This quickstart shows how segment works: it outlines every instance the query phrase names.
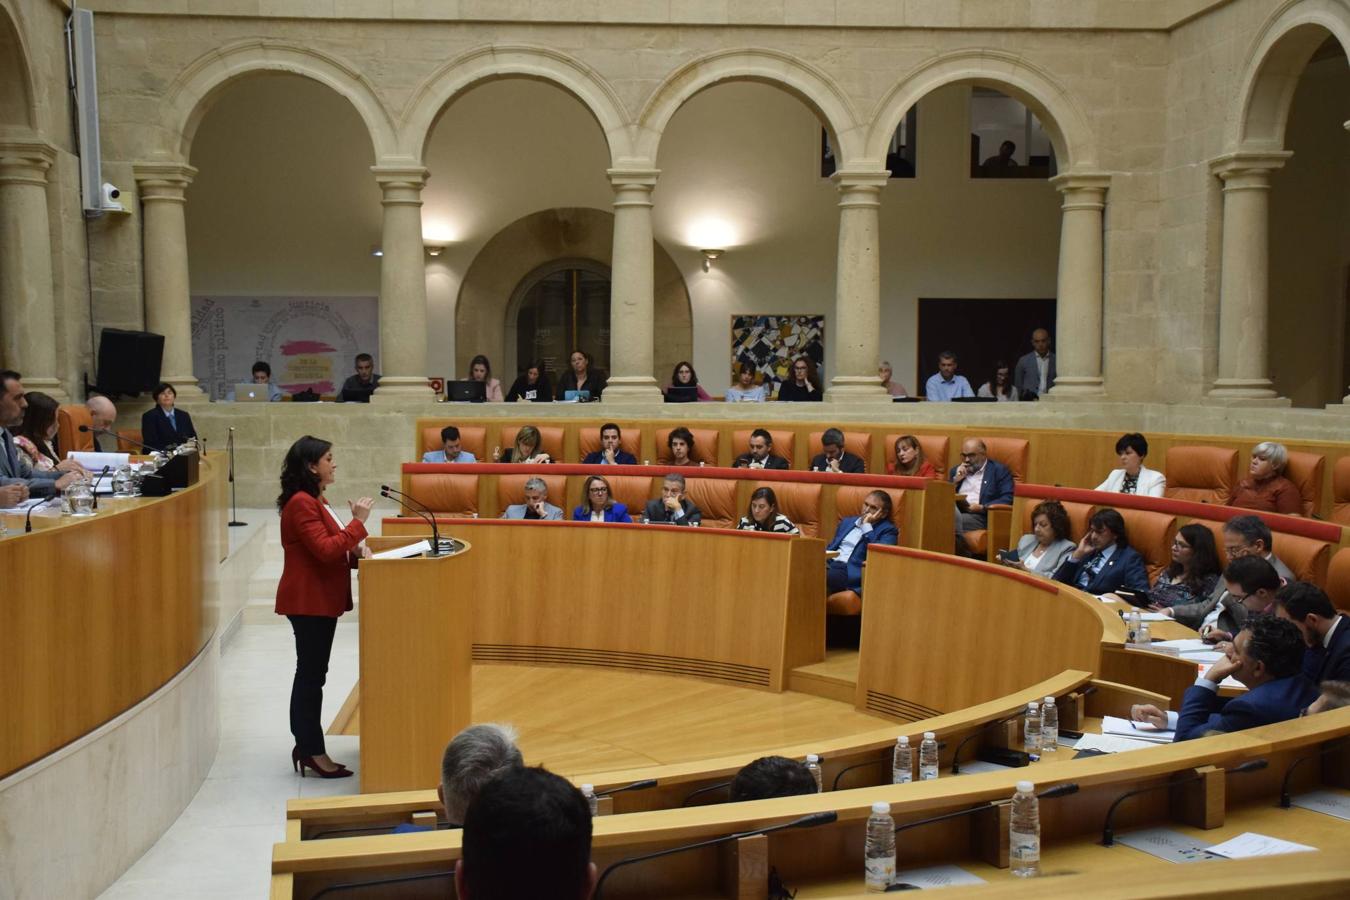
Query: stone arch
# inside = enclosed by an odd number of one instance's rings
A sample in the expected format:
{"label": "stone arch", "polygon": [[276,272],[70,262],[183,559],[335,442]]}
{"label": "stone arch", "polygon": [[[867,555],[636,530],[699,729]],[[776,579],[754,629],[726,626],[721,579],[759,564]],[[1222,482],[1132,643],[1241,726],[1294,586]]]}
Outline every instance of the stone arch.
{"label": "stone arch", "polygon": [[0,128],[5,126],[35,130],[39,127],[36,95],[31,68],[31,57],[18,18],[11,7],[10,0],[0,0]]}
{"label": "stone arch", "polygon": [[[515,352],[514,323],[506,321],[515,309],[510,301],[522,281],[557,259],[588,260],[612,270],[614,213],[590,208],[561,208],[537,211],[508,224],[489,239],[473,259],[461,282],[455,308],[456,371],[466,371],[471,357],[481,352],[498,363],[502,380],[507,383],[516,374],[507,364]],[[655,347],[655,365],[658,378],[692,353],[692,312],[688,290],[679,268],[659,241],[654,245],[654,332],[661,336]]]}
{"label": "stone arch", "polygon": [[888,142],[905,113],[922,98],[938,88],[955,83],[967,83],[993,88],[1019,100],[1037,115],[1053,144],[1061,172],[1092,171],[1097,164],[1096,142],[1085,114],[1064,88],[1042,69],[1014,54],[984,48],[961,50],[942,54],[925,62],[902,78],[881,100],[871,118],[871,127],[865,143],[866,159],[884,160]]}
{"label": "stone arch", "polygon": [[261,72],[280,72],[300,75],[323,84],[344,97],[352,104],[367,128],[376,161],[397,155],[395,130],[391,117],[368,80],[354,68],[335,57],[299,44],[269,40],[246,40],[222,47],[201,56],[179,74],[165,95],[167,133],[157,149],[184,160],[190,159],[192,141],[198,127],[222,89],[238,78]]}
{"label": "stone arch", "polygon": [[828,129],[834,141],[841,170],[853,167],[862,156],[864,127],[859,122],[852,102],[837,84],[824,72],[789,54],[769,49],[728,49],[694,59],[671,74],[651,95],[638,118],[634,144],[637,158],[656,161],[661,136],[677,110],[696,94],[716,84],[728,81],[752,81],[768,84],[786,91],[805,103]]}
{"label": "stone arch", "polygon": [[612,165],[631,156],[627,111],[617,93],[597,72],[566,54],[542,46],[494,44],[475,48],[451,60],[432,73],[413,93],[403,113],[399,144],[403,155],[420,160],[436,122],[448,104],[465,91],[485,81],[503,78],[527,78],[554,85],[574,96],[598,122],[605,136]]}
{"label": "stone arch", "polygon": [[1287,120],[1299,79],[1312,56],[1330,35],[1336,39],[1350,58],[1350,4],[1341,0],[1288,0],[1270,18],[1256,39],[1247,57],[1247,67],[1241,80],[1236,115],[1230,117],[1229,147],[1236,151],[1255,152],[1283,149]]}

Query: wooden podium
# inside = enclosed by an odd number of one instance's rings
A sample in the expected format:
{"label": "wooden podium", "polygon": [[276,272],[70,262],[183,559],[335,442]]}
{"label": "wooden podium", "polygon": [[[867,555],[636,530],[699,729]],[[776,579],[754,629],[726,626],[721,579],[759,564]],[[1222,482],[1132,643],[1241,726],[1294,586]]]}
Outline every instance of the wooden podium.
{"label": "wooden podium", "polygon": [[[467,547],[451,556],[394,560],[362,560],[358,573],[360,589],[359,633],[360,637],[361,790],[368,793],[428,788],[438,783],[442,756],[449,739],[471,723],[472,607],[468,592],[456,588],[465,581],[456,570],[466,564]],[[408,538],[369,538],[370,549],[378,552],[410,543]]]}

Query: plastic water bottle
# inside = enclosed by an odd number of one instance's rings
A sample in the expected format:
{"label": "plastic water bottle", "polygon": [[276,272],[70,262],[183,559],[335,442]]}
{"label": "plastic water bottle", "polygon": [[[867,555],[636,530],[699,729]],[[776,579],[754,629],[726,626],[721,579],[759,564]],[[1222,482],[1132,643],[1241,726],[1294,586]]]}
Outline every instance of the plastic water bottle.
{"label": "plastic water bottle", "polygon": [[1034,700],[1027,704],[1024,720],[1024,749],[1033,761],[1040,759],[1042,727],[1042,719],[1038,704]]}
{"label": "plastic water bottle", "polygon": [[1141,647],[1150,647],[1152,642],[1150,626],[1148,622],[1141,622],[1136,633],[1136,644]]}
{"label": "plastic water bottle", "polygon": [[1131,609],[1128,613],[1126,618],[1127,628],[1127,640],[1131,643],[1136,643],[1138,632],[1142,623],[1141,613],[1136,609]]}
{"label": "plastic water bottle", "polygon": [[932,780],[939,778],[939,760],[938,747],[935,732],[925,732],[920,746],[919,761],[919,772],[921,781]]}
{"label": "plastic water bottle", "polygon": [[890,813],[889,803],[881,802],[872,803],[872,811],[867,822],[864,854],[865,860],[865,888],[867,893],[884,893],[894,879],[896,863],[895,825]]}
{"label": "plastic water bottle", "polygon": [[893,754],[893,784],[911,783],[913,779],[913,752],[909,742],[909,737],[901,734],[898,738]]}
{"label": "plastic water bottle", "polygon": [[819,760],[819,756],[815,754],[808,754],[806,757],[806,767],[811,774],[815,782],[817,792],[823,792],[823,787],[822,772]]}
{"label": "plastic water bottle", "polygon": [[1012,875],[1019,877],[1033,877],[1039,874],[1040,840],[1040,829],[1038,803],[1033,783],[1029,781],[1018,781],[1012,803],[1009,849],[1009,858]]}
{"label": "plastic water bottle", "polygon": [[1054,696],[1045,696],[1042,708],[1042,721],[1041,726],[1042,752],[1057,752],[1058,736],[1058,714]]}
{"label": "plastic water bottle", "polygon": [[582,794],[586,799],[590,810],[590,814],[594,817],[598,815],[598,799],[595,794],[593,785],[584,783],[581,787]]}

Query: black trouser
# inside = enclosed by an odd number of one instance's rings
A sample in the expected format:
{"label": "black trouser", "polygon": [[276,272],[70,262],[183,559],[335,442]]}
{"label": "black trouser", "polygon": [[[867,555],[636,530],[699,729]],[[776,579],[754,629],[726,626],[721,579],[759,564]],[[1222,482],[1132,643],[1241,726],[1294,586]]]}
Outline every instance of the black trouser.
{"label": "black trouser", "polygon": [[290,702],[290,728],[301,756],[322,755],[326,752],[321,720],[323,692],[337,621],[336,617],[288,615],[295,637],[297,662]]}
{"label": "black trouser", "polygon": [[827,596],[839,592],[850,590],[848,582],[848,569],[847,564],[841,564],[832,560],[827,562],[826,571],[826,582]]}

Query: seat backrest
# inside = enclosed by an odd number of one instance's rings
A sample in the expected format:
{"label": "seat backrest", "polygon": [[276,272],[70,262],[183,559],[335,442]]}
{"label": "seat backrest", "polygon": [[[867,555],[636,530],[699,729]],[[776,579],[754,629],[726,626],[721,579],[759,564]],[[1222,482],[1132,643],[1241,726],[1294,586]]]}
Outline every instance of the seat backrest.
{"label": "seat backrest", "polygon": [[1304,536],[1275,532],[1272,537],[1274,554],[1288,566],[1298,580],[1312,582],[1320,587],[1325,585],[1331,553],[1331,545],[1327,542]]}
{"label": "seat backrest", "polygon": [[1329,516],[1331,520],[1343,525],[1350,525],[1350,454],[1338,459],[1333,468],[1333,505]]}
{"label": "seat backrest", "polygon": [[479,513],[478,496],[478,475],[455,475],[439,474],[414,474],[409,476],[409,494],[439,515],[470,517]]}
{"label": "seat backrest", "polygon": [[[1076,543],[1081,540],[1085,533],[1094,508],[1091,504],[1061,501],[1061,505],[1065,508],[1070,524],[1070,533],[1067,538]],[[1021,529],[1021,535],[1030,534],[1032,530],[1032,521],[1034,511],[1039,502],[1024,502]]]}
{"label": "seat backrest", "polygon": [[[641,521],[647,500],[652,498],[653,479],[649,476],[625,476],[605,476],[611,488],[613,498],[627,507],[630,516],[635,521]],[[658,481],[657,490],[659,491],[660,485]]]}
{"label": "seat backrest", "polygon": [[1334,607],[1343,611],[1350,611],[1350,548],[1341,548],[1330,559],[1327,572],[1325,590],[1332,602]]}
{"label": "seat backrest", "polygon": [[[871,434],[867,432],[844,431],[845,445],[845,450],[861,458],[866,466],[870,469],[872,440]],[[824,431],[817,431],[809,433],[809,443],[808,462],[823,451],[822,436]]]}
{"label": "seat backrest", "polygon": [[[486,448],[487,430],[485,426],[459,426],[462,450],[472,453],[479,462],[491,462],[490,448]],[[443,426],[429,426],[422,429],[421,446],[416,457],[419,462],[423,454],[441,449],[443,445],[440,435]]]}
{"label": "seat backrest", "polygon": [[904,520],[903,506],[905,494],[904,489],[888,488],[874,488],[848,485],[838,487],[835,497],[836,515],[833,528],[838,528],[838,523],[847,518],[861,514],[863,499],[874,490],[882,490],[890,497],[892,504],[891,522],[900,528]]}
{"label": "seat backrest", "polygon": [[564,509],[564,519],[570,518],[571,514],[566,493],[567,485],[567,476],[559,474],[541,474],[537,475],[503,475],[498,478],[497,491],[499,514],[504,514],[508,506],[525,503],[524,484],[530,477],[539,477],[545,482],[547,489],[547,503]]}
{"label": "seat backrest", "polygon": [[[917,434],[916,437],[926,460],[932,464],[945,479],[948,471],[947,461],[950,449],[950,438],[945,435],[929,435]],[[905,433],[898,432],[885,434],[883,454],[887,473],[893,473],[896,441]]]}
{"label": "seat backrest", "polygon": [[[593,427],[586,426],[578,429],[579,461],[592,452],[597,452],[601,449],[600,434],[600,426]],[[620,425],[620,449],[632,455],[641,463],[641,429],[635,426],[630,428]]]}
{"label": "seat backrest", "polygon": [[1166,497],[1172,499],[1221,504],[1226,502],[1237,482],[1238,462],[1238,450],[1204,446],[1176,446],[1168,449],[1165,457]]}
{"label": "seat backrest", "polygon": [[803,535],[810,537],[820,537],[821,513],[820,514],[822,485],[818,484],[787,482],[758,482],[753,488],[768,487],[774,490],[778,503],[779,512],[792,521]]}
{"label": "seat backrest", "polygon": [[1317,512],[1321,501],[1326,459],[1323,455],[1297,451],[1288,451],[1288,459],[1285,474],[1299,489],[1302,500],[1302,515],[1310,516]]}
{"label": "seat backrest", "polygon": [[87,407],[82,404],[63,404],[58,407],[57,414],[58,427],[57,442],[62,454],[72,451],[91,451],[93,447],[93,434],[79,432],[79,425],[92,426],[92,419]]}
{"label": "seat backrest", "polygon": [[987,456],[1002,464],[1010,470],[1016,483],[1026,481],[1029,459],[1029,440],[1020,438],[981,437],[986,446]]}
{"label": "seat backrest", "polygon": [[743,513],[737,503],[737,488],[738,482],[732,479],[712,478],[688,478],[686,482],[687,496],[699,509],[702,514],[702,527],[734,528]]}
{"label": "seat backrest", "polygon": [[[689,428],[694,442],[691,456],[697,461],[709,466],[716,466],[718,461],[719,431],[711,428]],[[667,465],[672,457],[669,450],[669,436],[674,428],[663,428],[655,431],[655,451],[658,464]]]}
{"label": "seat backrest", "polygon": [[[767,429],[773,438],[773,446],[772,453],[783,457],[787,460],[789,467],[793,467],[794,461],[794,451],[795,434],[791,430]],[[734,431],[732,454],[733,458],[747,452],[749,445],[749,439],[754,428]]]}
{"label": "seat backrest", "polygon": [[1156,579],[1158,574],[1171,563],[1171,545],[1178,527],[1175,515],[1138,509],[1116,508],[1125,521],[1130,546],[1143,556],[1150,584]]}
{"label": "seat backrest", "polygon": [[117,446],[117,451],[135,454],[144,452],[142,447],[143,435],[140,429],[117,430],[118,441]]}
{"label": "seat backrest", "polygon": [[[557,426],[536,426],[540,432],[542,448],[554,461],[563,462],[564,434],[564,428]],[[517,433],[521,425],[502,425],[498,446],[504,451],[514,446]],[[487,459],[491,460],[491,453],[489,449]],[[552,498],[552,487],[550,487],[550,498]]]}

